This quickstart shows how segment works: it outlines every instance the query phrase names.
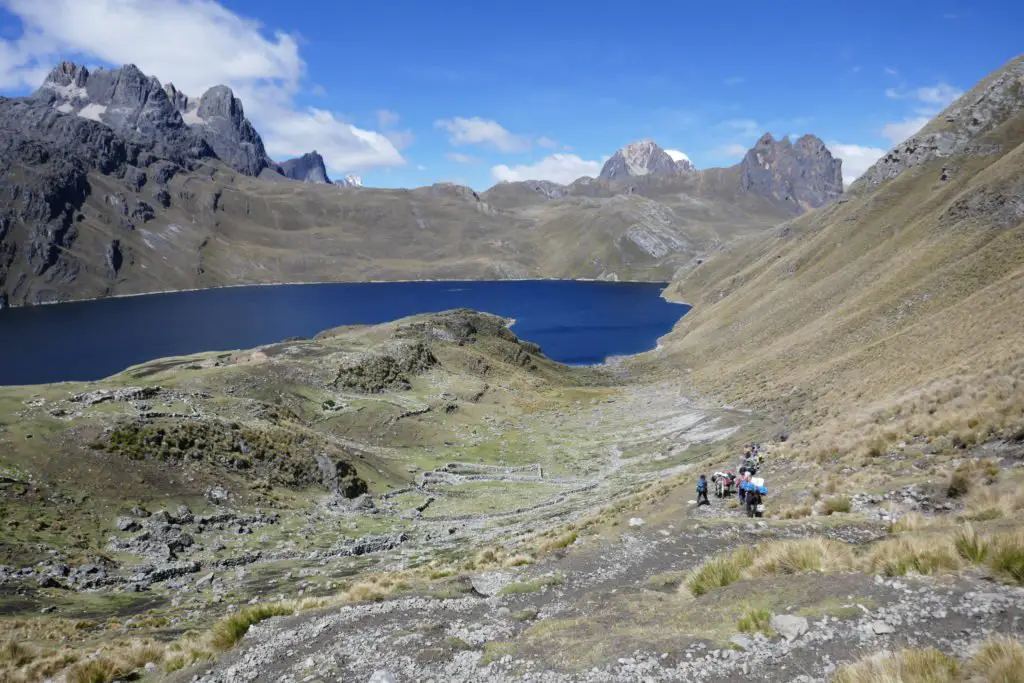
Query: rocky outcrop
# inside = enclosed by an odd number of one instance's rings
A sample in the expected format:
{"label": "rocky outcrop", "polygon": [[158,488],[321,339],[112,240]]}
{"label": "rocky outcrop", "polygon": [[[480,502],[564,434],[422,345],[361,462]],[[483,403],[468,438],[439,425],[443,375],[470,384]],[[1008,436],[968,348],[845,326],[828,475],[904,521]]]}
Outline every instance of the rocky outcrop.
{"label": "rocky outcrop", "polygon": [[599,175],[599,179],[608,181],[623,180],[651,175],[658,176],[674,176],[692,172],[696,169],[688,159],[684,158],[677,162],[663,149],[651,140],[645,139],[630,144],[618,150],[604,165]]}
{"label": "rocky outcrop", "polygon": [[267,154],[262,139],[245,115],[242,103],[228,86],[220,85],[211,87],[198,99],[190,98],[177,90],[173,84],[169,84],[165,89],[165,95],[178,112],[183,122],[189,126],[193,132],[210,146],[219,158],[236,170],[247,175],[256,176],[265,168],[280,170]]}
{"label": "rocky outcrop", "polygon": [[528,180],[524,182],[525,186],[539,195],[549,199],[557,199],[566,196],[567,192],[566,187],[550,181],[540,181]]}
{"label": "rocky outcrop", "polygon": [[873,187],[900,174],[909,169],[939,158],[946,158],[961,154],[987,154],[997,151],[990,147],[973,145],[974,141],[1016,115],[1024,106],[1024,55],[1016,58],[952,104],[919,132],[896,146],[864,173],[851,187],[851,191]]}
{"label": "rocky outcrop", "polygon": [[169,158],[181,163],[214,155],[210,145],[192,132],[184,122],[158,80],[143,73],[134,65],[130,64],[113,70],[99,69],[90,72],[86,67],[65,61],[51,71],[41,87],[31,97],[62,114],[72,114],[76,117],[101,123],[126,141],[134,142],[150,150],[154,155]]}
{"label": "rocky outcrop", "polygon": [[187,166],[190,160],[216,156],[239,172],[256,177],[265,167],[278,171],[277,165],[267,156],[262,139],[244,113],[242,103],[227,86],[220,85],[210,88],[198,99],[189,97],[170,83],[164,88],[156,77],[147,76],[132,63],[113,70],[99,69],[92,70],[65,60],[53,70],[32,97],[59,112],[102,123],[123,138],[150,148],[156,156],[168,158]]}
{"label": "rocky outcrop", "polygon": [[285,161],[280,164],[281,172],[287,177],[298,181],[319,184],[330,184],[323,158],[315,150],[299,157]]}
{"label": "rocky outcrop", "polygon": [[821,140],[814,135],[804,135],[793,144],[787,136],[778,142],[770,133],[766,133],[746,154],[740,165],[740,185],[743,190],[771,199],[781,204],[790,205],[795,213],[821,206],[843,193],[841,160],[834,158]]}
{"label": "rocky outcrop", "polygon": [[[22,278],[28,275],[44,278],[48,283],[73,282],[80,264],[67,253],[79,234],[74,220],[89,193],[88,173],[92,168],[109,175],[123,172],[129,164],[145,163],[146,150],[119,137],[108,127],[88,118],[65,115],[51,107],[48,98],[0,99],[0,274],[0,293],[13,297]],[[7,282],[17,259],[23,259],[18,282]],[[82,78],[69,76],[72,85]]]}

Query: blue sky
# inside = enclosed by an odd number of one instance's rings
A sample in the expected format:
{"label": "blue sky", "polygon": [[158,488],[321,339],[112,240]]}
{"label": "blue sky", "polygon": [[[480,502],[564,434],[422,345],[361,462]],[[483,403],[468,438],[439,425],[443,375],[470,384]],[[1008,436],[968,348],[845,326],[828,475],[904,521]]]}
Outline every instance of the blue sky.
{"label": "blue sky", "polygon": [[135,62],[146,72],[198,96],[208,86],[225,81],[236,90],[274,157],[282,158],[315,148],[326,157],[332,177],[352,171],[374,186],[415,186],[448,179],[483,189],[502,179],[546,178],[564,181],[595,170],[617,147],[647,136],[668,149],[681,150],[700,168],[733,164],[765,130],[777,135],[815,133],[843,158],[848,180],[969,87],[1021,51],[1024,2],[891,1],[714,3],[621,1],[485,3],[462,0],[379,2],[227,0],[0,0],[0,91],[11,96],[31,91],[54,62],[64,57],[96,66]]}

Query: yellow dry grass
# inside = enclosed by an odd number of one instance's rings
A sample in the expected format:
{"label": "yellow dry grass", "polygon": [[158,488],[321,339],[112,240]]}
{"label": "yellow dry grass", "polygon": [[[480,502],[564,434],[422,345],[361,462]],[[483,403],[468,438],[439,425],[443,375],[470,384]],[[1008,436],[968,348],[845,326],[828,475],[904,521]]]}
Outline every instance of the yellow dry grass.
{"label": "yellow dry grass", "polygon": [[[1024,222],[1019,214],[1002,208],[1024,189],[1024,114],[1018,112],[976,139],[992,153],[925,163],[875,187],[861,187],[841,201],[797,218],[775,230],[728,245],[672,285],[669,295],[695,305],[664,341],[665,352],[650,360],[663,375],[667,365],[688,370],[687,382],[730,403],[774,409],[795,426],[786,449],[799,459],[858,467],[912,447],[925,447],[934,452],[951,452],[996,438],[1017,438],[1024,433],[1024,278]],[[956,164],[956,176],[940,182],[943,165]]]}
{"label": "yellow dry grass", "polygon": [[707,559],[687,576],[679,589],[696,597],[743,579],[806,573],[835,573],[855,571],[895,577],[910,574],[926,575],[955,572],[971,567],[982,569],[994,577],[1011,584],[1024,585],[1024,532],[1018,531],[981,534],[969,525],[953,527],[937,527],[921,533],[911,533],[890,538],[862,548],[856,548],[843,542],[817,537],[807,539],[770,541],[753,546],[744,546]]}
{"label": "yellow dry grass", "polygon": [[895,652],[881,652],[839,669],[832,679],[833,683],[1024,683],[1024,647],[1019,640],[1005,637],[993,637],[983,643],[975,654],[967,661],[962,663],[934,649],[906,649]]}

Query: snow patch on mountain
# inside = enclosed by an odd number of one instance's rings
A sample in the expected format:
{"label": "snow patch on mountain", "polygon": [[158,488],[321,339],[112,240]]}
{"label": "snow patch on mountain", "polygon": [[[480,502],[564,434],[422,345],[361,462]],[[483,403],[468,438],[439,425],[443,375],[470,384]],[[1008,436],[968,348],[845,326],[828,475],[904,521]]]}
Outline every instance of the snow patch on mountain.
{"label": "snow patch on mountain", "polygon": [[77,112],[77,116],[102,123],[103,121],[101,117],[107,110],[107,106],[102,104],[90,103]]}

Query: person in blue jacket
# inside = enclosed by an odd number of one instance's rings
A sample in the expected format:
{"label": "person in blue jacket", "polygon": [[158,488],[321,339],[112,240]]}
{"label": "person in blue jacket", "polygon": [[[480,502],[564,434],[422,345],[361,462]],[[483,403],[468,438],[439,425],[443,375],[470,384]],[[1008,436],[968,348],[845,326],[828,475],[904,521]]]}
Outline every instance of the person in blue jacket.
{"label": "person in blue jacket", "polygon": [[707,492],[708,488],[707,480],[705,475],[701,474],[698,480],[696,489],[697,493],[697,506],[706,505],[710,505]]}
{"label": "person in blue jacket", "polygon": [[759,509],[763,501],[763,495],[768,491],[765,487],[756,485],[751,481],[747,481],[742,485],[745,489],[744,504],[747,517],[757,517],[759,518],[763,516],[763,511]]}

